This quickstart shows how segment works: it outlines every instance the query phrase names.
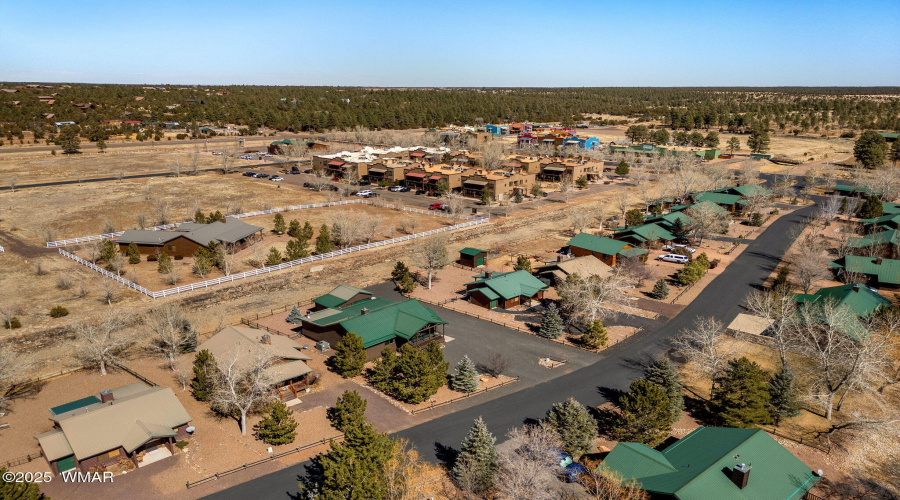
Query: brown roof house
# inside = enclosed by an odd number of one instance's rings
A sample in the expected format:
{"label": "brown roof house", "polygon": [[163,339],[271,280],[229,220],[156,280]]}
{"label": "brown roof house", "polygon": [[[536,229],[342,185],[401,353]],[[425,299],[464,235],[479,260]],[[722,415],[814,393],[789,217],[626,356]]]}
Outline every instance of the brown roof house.
{"label": "brown roof house", "polygon": [[[269,334],[265,331],[241,326],[230,326],[225,328],[198,347],[198,351],[207,350],[220,362],[231,359],[243,353],[251,353],[256,349],[262,349],[271,359],[269,366],[265,370],[265,374],[272,383],[273,389],[282,401],[297,398],[297,393],[309,387],[309,376],[313,370],[304,362],[312,359],[302,352],[303,346],[287,336]],[[248,355],[245,359],[249,362],[253,357]],[[241,358],[237,358],[240,365]]]}
{"label": "brown roof house", "polygon": [[603,277],[608,276],[611,271],[611,267],[592,254],[559,261],[538,267],[533,274],[546,283],[554,284],[564,282],[567,276],[573,274],[577,274],[585,278],[596,275]]}
{"label": "brown roof house", "polygon": [[169,387],[154,387],[138,382],[64,404],[50,409],[54,429],[37,436],[42,453],[48,461],[54,474],[74,469],[86,472],[124,461],[131,461],[135,466],[139,467],[173,455],[174,441],[189,438],[188,427],[191,418]]}
{"label": "brown roof house", "polygon": [[235,251],[245,247],[261,238],[263,228],[249,224],[230,216],[208,224],[192,222],[181,223],[173,230],[169,231],[159,230],[127,230],[116,240],[121,252],[126,253],[130,244],[135,242],[141,254],[152,255],[159,253],[165,253],[171,256],[191,256],[200,246],[205,246],[212,242],[225,244],[230,246],[229,251]]}

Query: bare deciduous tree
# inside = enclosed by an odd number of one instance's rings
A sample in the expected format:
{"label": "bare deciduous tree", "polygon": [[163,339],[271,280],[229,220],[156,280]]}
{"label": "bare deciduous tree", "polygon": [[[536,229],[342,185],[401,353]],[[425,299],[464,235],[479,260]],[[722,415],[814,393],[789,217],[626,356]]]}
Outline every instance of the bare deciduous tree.
{"label": "bare deciduous tree", "polygon": [[700,370],[711,379],[718,375],[724,368],[726,363],[737,351],[737,345],[734,338],[725,334],[724,324],[712,317],[699,317],[695,319],[693,328],[684,330],[673,337],[671,343],[676,350],[689,360],[696,362]]}
{"label": "bare deciduous tree", "polygon": [[589,225],[593,215],[592,213],[580,207],[572,207],[567,211],[568,220],[574,234],[580,233],[583,229]]}
{"label": "bare deciduous tree", "polygon": [[219,369],[216,379],[216,386],[212,396],[212,405],[224,414],[239,414],[239,423],[242,435],[246,435],[247,429],[246,416],[256,408],[260,407],[271,398],[271,386],[273,382],[267,371],[272,362],[272,358],[269,352],[262,347],[254,345],[252,349],[236,348],[233,352],[216,361]]}
{"label": "bare deciduous tree", "polygon": [[566,314],[569,321],[582,325],[587,325],[596,320],[604,320],[619,314],[621,309],[630,307],[635,299],[625,293],[625,290],[635,286],[635,278],[616,265],[607,276],[595,275],[585,278],[575,274],[569,275],[565,281],[558,286],[557,290],[561,300],[561,305]]}
{"label": "bare deciduous tree", "polygon": [[187,316],[185,309],[180,304],[172,302],[153,309],[147,318],[146,323],[152,333],[146,344],[149,348],[163,357],[171,370],[175,371],[177,356],[196,344],[196,332]]}
{"label": "bare deciduous tree", "polygon": [[688,224],[688,228],[694,238],[697,238],[696,245],[701,246],[704,238],[711,234],[724,232],[727,228],[729,222],[727,216],[720,207],[709,201],[704,201],[693,206],[684,211],[693,220]]}
{"label": "bare deciduous tree", "polygon": [[98,365],[102,376],[107,375],[107,365],[121,362],[120,356],[135,343],[134,332],[126,328],[132,319],[121,312],[107,313],[98,323],[80,323],[74,327],[75,341],[73,345],[73,353],[76,358],[87,365]]}
{"label": "bare deciduous tree", "polygon": [[624,224],[625,219],[625,215],[632,203],[630,192],[624,187],[619,189],[615,197],[614,202],[618,212],[622,214],[620,223]]}
{"label": "bare deciduous tree", "polygon": [[158,224],[159,225],[165,225],[170,223],[170,218],[171,202],[167,199],[158,199],[155,204],[155,208]]}
{"label": "bare deciduous tree", "polygon": [[816,214],[817,219],[821,220],[824,225],[828,225],[836,218],[839,213],[843,198],[839,195],[832,195],[824,200],[824,201],[818,208]]}
{"label": "bare deciduous tree", "polygon": [[563,175],[560,179],[558,184],[560,192],[565,203],[569,203],[570,198],[574,187],[574,182],[570,175]]}
{"label": "bare deciduous tree", "polygon": [[758,182],[760,169],[758,162],[751,160],[746,160],[740,164],[738,174],[738,180],[741,185],[748,184],[752,184]]}
{"label": "bare deciduous tree", "polygon": [[17,383],[21,383],[25,378],[32,365],[32,361],[28,358],[15,351],[11,345],[4,343],[0,343],[0,409],[6,409],[11,398],[10,393]]}
{"label": "bare deciduous tree", "polygon": [[400,230],[407,234],[414,234],[417,230],[420,224],[419,216],[415,214],[411,213],[406,213],[399,219],[398,223]]}
{"label": "bare deciduous tree", "polygon": [[9,186],[12,192],[16,192],[16,191],[18,184],[18,179],[16,176],[12,176],[8,181]]}
{"label": "bare deciduous tree", "polygon": [[496,484],[498,490],[504,498],[515,500],[548,500],[557,498],[558,494],[555,490],[556,478],[560,471],[558,460],[558,451],[562,445],[558,434],[553,428],[546,424],[515,428],[507,434],[508,439],[498,454],[500,469],[497,475]]}
{"label": "bare deciduous tree", "polygon": [[188,160],[188,175],[195,175],[198,173],[201,160],[199,150],[196,146],[189,155]]}
{"label": "bare deciduous tree", "polygon": [[110,279],[100,277],[97,287],[101,294],[100,296],[101,300],[111,306],[114,302],[118,301],[120,294],[120,287],[119,283]]}
{"label": "bare deciduous tree", "polygon": [[789,257],[791,268],[799,286],[807,293],[815,282],[830,276],[828,265],[829,260],[826,250],[827,245],[824,239],[814,232],[800,235],[794,250]]}
{"label": "bare deciduous tree", "polygon": [[145,229],[148,225],[148,219],[146,213],[141,212],[135,215],[135,223],[138,229]]}
{"label": "bare deciduous tree", "polygon": [[793,332],[798,351],[810,361],[800,367],[811,382],[809,387],[810,395],[824,406],[826,419],[831,420],[833,413],[835,396],[842,391],[846,393],[872,386],[875,381],[883,379],[884,371],[889,365],[887,354],[895,339],[878,331],[869,331],[846,306],[842,306],[831,300],[824,300],[799,307],[797,324]]}
{"label": "bare deciduous tree", "polygon": [[183,167],[180,160],[176,159],[171,162],[170,166],[170,170],[172,174],[176,177],[180,177],[182,173]]}
{"label": "bare deciduous tree", "polygon": [[377,238],[382,227],[384,218],[378,215],[374,215],[363,213],[360,222],[360,233],[367,243],[370,243]]}
{"label": "bare deciduous tree", "polygon": [[450,261],[450,256],[447,247],[449,240],[448,235],[441,233],[436,235],[424,238],[420,242],[418,246],[418,253],[423,266],[427,270],[428,280],[427,287],[431,290],[433,275],[439,270],[446,266]]}
{"label": "bare deciduous tree", "polygon": [[447,206],[447,211],[450,217],[452,224],[457,224],[464,218],[465,202],[461,196],[457,195],[448,198],[446,202]]}
{"label": "bare deciduous tree", "polygon": [[793,337],[790,333],[794,327],[796,308],[796,302],[791,294],[774,291],[754,290],[747,297],[746,306],[749,312],[765,319],[769,325],[764,334],[772,339],[775,347],[778,352],[782,367],[787,367],[787,354],[793,346]]}
{"label": "bare deciduous tree", "polygon": [[621,474],[606,467],[601,464],[597,467],[585,467],[581,481],[588,493],[589,497],[594,500],[647,500],[650,496],[641,489],[641,485],[633,479],[625,479]]}

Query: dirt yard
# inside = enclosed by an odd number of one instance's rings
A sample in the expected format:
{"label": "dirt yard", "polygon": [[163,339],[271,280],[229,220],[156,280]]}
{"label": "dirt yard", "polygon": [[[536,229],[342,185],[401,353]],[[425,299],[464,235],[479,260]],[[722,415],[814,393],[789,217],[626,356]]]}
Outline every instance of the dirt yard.
{"label": "dirt yard", "polygon": [[[379,223],[371,238],[355,240],[352,245],[381,241],[404,235],[400,228],[411,218],[416,219],[415,233],[452,225],[450,218],[409,213],[387,208],[358,204],[356,205],[308,209],[281,213],[287,224],[296,219],[301,225],[309,221],[315,231],[309,242],[309,251],[314,252],[316,239],[323,224],[328,225],[344,220],[353,220],[358,216],[365,216]],[[170,275],[159,273],[157,262],[147,260],[146,255],[139,264],[124,266],[121,275],[151,290],[158,290],[226,276],[223,271],[214,268],[209,274],[202,277],[193,272],[194,260],[191,255],[173,262],[177,279],[172,280]],[[286,255],[286,245],[292,238],[286,234],[278,235],[273,233],[275,213],[261,216],[242,218],[244,222],[264,228],[263,239],[232,255],[232,274],[248,271],[264,265],[271,248],[276,248],[282,255]],[[88,260],[88,250],[82,246],[72,245],[66,250]],[[315,266],[319,263],[312,263],[308,267]]]}
{"label": "dirt yard", "polygon": [[[206,403],[196,401],[174,378],[174,373],[162,364],[158,358],[153,356],[127,361],[127,366],[155,383],[171,388],[192,418],[191,424],[197,428],[188,445],[183,451],[176,450],[177,466],[167,468],[163,474],[153,476],[152,481],[157,493],[164,495],[183,491],[185,481],[195,481],[208,475],[268,456],[268,445],[254,438],[252,428],[261,419],[260,414],[248,417],[248,433],[242,436],[237,421],[231,418],[221,417],[211,412]],[[0,463],[40,451],[34,436],[51,428],[49,408],[108,389],[137,382],[133,376],[121,370],[112,369],[106,377],[101,377],[98,371],[82,371],[46,382],[30,394],[14,401],[11,412],[2,420],[11,424],[11,428],[3,431],[4,446],[0,452]],[[323,406],[295,410],[294,417],[299,422],[294,443],[273,447],[275,453],[340,434],[328,422]],[[45,460],[39,459],[12,469],[35,472],[50,470]],[[305,460],[321,449],[312,449],[280,459],[287,465]],[[323,373],[324,360],[320,357],[309,362],[315,373]],[[188,369],[194,355],[186,354],[178,362],[180,369]],[[325,390],[326,384],[312,386],[310,395]]]}

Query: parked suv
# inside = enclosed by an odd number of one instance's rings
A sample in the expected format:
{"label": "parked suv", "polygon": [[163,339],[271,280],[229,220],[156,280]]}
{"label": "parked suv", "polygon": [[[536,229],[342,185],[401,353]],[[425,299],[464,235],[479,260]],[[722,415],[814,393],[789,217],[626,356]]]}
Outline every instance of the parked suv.
{"label": "parked suv", "polygon": [[689,262],[689,258],[687,256],[675,254],[665,254],[658,257],[658,261],[659,260],[666,262],[671,262],[675,263],[686,264]]}
{"label": "parked suv", "polygon": [[690,247],[684,244],[676,244],[674,245],[667,245],[663,247],[663,250],[669,251],[673,251],[677,248],[683,248],[692,254],[696,252],[696,248]]}

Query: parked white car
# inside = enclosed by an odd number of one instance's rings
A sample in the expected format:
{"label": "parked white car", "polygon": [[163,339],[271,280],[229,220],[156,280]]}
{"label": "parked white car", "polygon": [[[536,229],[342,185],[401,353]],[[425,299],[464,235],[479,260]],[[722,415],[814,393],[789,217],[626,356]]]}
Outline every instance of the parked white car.
{"label": "parked white car", "polygon": [[371,190],[361,190],[356,193],[357,196],[366,197],[373,196],[374,192]]}
{"label": "parked white car", "polygon": [[687,256],[676,254],[665,254],[658,257],[658,261],[659,260],[666,262],[678,263],[682,264],[686,264],[690,261]]}
{"label": "parked white car", "polygon": [[682,244],[678,244],[676,245],[668,245],[663,247],[663,250],[669,251],[673,251],[676,248],[683,248],[690,252],[692,254],[696,252],[696,248],[690,247],[686,245]]}
{"label": "parked white car", "polygon": [[274,176],[269,179],[271,181],[279,182],[284,180],[283,177],[279,176]]}

